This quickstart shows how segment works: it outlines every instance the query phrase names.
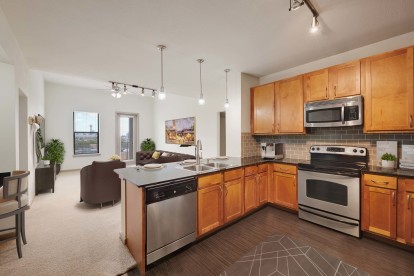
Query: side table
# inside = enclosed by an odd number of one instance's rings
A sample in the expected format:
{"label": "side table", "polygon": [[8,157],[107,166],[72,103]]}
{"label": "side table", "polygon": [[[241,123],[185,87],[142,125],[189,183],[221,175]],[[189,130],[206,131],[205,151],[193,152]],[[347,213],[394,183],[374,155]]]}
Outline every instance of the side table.
{"label": "side table", "polygon": [[36,166],[35,173],[35,194],[37,195],[39,191],[50,190],[50,188],[54,194],[54,188],[56,176],[56,170],[55,165],[44,165],[41,161],[37,167]]}

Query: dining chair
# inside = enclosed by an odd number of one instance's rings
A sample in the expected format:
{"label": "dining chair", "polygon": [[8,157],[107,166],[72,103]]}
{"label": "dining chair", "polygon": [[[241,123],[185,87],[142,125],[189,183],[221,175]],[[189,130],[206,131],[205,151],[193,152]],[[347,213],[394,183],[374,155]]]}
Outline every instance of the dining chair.
{"label": "dining chair", "polygon": [[24,244],[27,244],[25,233],[25,211],[28,207],[28,198],[27,194],[28,186],[28,179],[29,171],[13,171],[11,175],[3,178],[3,185],[0,189],[0,220],[15,216],[15,226],[10,228],[1,229],[0,232],[6,231],[15,230],[15,236],[6,238],[0,241],[2,243],[11,240],[16,239],[16,245],[19,258],[22,258],[21,241],[22,240]]}

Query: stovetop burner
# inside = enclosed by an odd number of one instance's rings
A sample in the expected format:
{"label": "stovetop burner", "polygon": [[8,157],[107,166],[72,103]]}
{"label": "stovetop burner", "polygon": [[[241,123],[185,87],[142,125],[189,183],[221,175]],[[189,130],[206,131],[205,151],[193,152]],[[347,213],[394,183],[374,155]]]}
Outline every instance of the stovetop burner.
{"label": "stovetop burner", "polygon": [[359,175],[361,170],[367,167],[368,161],[368,152],[366,148],[347,146],[337,146],[318,145],[310,147],[311,159],[309,164],[302,163],[298,164],[298,168],[302,170],[314,171],[345,175]]}

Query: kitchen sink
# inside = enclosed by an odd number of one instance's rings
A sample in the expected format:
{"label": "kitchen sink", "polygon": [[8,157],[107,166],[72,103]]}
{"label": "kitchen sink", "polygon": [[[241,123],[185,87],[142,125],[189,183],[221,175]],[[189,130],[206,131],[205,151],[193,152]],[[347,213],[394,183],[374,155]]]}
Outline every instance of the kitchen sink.
{"label": "kitchen sink", "polygon": [[215,167],[204,165],[193,165],[189,166],[184,166],[181,168],[187,170],[191,171],[198,172],[210,171],[215,169]]}
{"label": "kitchen sink", "polygon": [[216,162],[211,162],[213,163],[208,163],[204,165],[214,168],[220,169],[225,168],[233,165],[229,164]]}

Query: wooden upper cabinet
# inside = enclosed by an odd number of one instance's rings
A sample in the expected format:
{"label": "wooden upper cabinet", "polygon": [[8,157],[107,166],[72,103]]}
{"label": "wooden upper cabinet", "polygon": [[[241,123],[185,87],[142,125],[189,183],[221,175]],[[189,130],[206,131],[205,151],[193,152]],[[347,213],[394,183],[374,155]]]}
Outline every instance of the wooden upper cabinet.
{"label": "wooden upper cabinet", "polygon": [[276,120],[276,133],[304,133],[304,109],[303,80],[303,76],[298,76],[296,77],[276,82],[275,84]]}
{"label": "wooden upper cabinet", "polygon": [[321,70],[315,71],[304,75],[305,89],[306,101],[308,102],[321,100],[325,100],[329,98],[328,91],[328,69],[323,69]]}
{"label": "wooden upper cabinet", "polygon": [[361,65],[362,79],[362,93],[364,96],[365,105],[364,132],[387,131],[395,131],[414,130],[413,125],[413,110],[414,106],[413,89],[413,47],[382,54],[367,58],[363,60]]}
{"label": "wooden upper cabinet", "polygon": [[275,102],[274,93],[274,82],[266,85],[256,87],[251,89],[251,130],[252,134],[268,134],[274,132],[275,114],[274,106]]}
{"label": "wooden upper cabinet", "polygon": [[361,73],[360,68],[360,60],[335,66],[328,69],[329,87],[329,92],[330,98],[337,98],[357,95],[361,95],[360,81],[360,77]]}

